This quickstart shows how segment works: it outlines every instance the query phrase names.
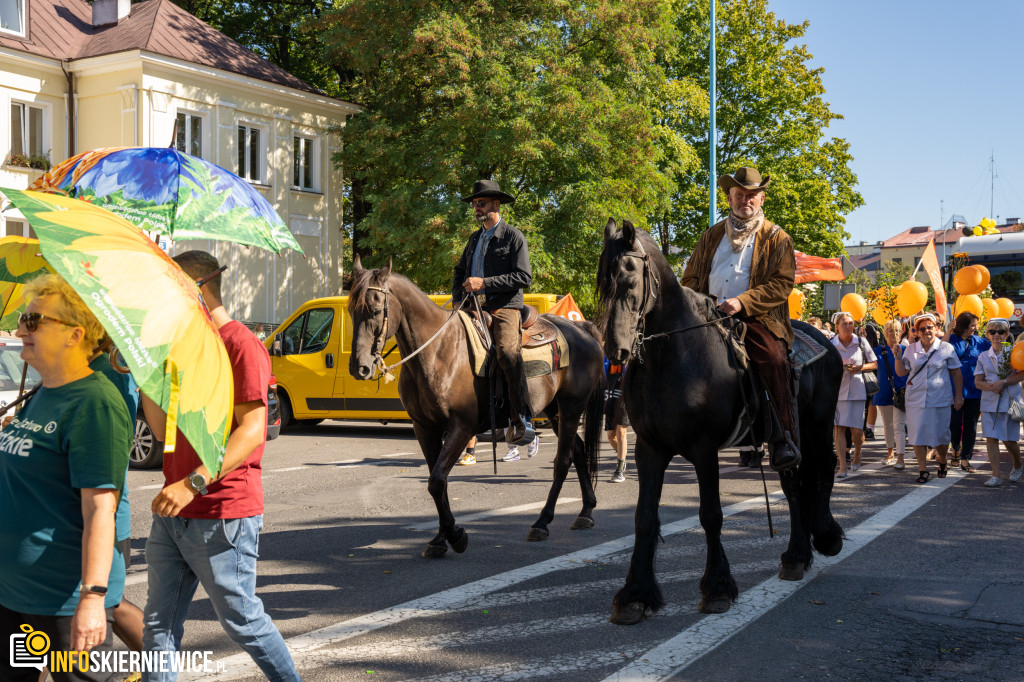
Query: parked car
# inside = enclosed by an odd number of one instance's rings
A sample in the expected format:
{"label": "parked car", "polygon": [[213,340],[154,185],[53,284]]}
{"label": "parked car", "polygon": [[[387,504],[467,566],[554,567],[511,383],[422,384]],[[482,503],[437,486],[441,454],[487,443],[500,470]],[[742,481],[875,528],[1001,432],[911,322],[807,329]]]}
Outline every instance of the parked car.
{"label": "parked car", "polygon": [[0,342],[0,407],[4,407],[19,397],[22,376],[25,371],[25,391],[31,389],[41,381],[41,377],[35,369],[27,366],[20,356],[22,348],[22,340],[11,337],[1,337]]}

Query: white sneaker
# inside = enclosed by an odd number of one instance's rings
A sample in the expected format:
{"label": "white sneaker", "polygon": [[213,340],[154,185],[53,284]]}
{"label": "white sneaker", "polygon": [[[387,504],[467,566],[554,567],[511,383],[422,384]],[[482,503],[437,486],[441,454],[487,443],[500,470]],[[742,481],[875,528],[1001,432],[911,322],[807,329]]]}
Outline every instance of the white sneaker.
{"label": "white sneaker", "polygon": [[528,458],[532,458],[538,453],[539,449],[539,436],[537,436],[530,444],[528,447],[527,456]]}
{"label": "white sneaker", "polygon": [[520,461],[520,455],[517,446],[513,446],[507,453],[501,461],[508,462]]}
{"label": "white sneaker", "polygon": [[1022,473],[1024,473],[1024,466],[1018,468],[1012,469],[1009,475],[1009,480],[1015,482],[1021,481]]}
{"label": "white sneaker", "polygon": [[997,487],[1003,485],[1002,479],[995,476],[992,476],[989,480],[984,483],[984,486],[989,487]]}

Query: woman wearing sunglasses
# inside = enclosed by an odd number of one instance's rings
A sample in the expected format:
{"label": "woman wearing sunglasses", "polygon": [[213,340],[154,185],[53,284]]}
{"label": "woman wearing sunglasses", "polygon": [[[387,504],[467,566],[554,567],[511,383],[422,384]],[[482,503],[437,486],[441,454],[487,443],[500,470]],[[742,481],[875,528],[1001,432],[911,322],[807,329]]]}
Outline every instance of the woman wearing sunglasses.
{"label": "woman wearing sunglasses", "polygon": [[1010,351],[1010,346],[1002,343],[1011,344],[1013,339],[1009,332],[1009,322],[1002,318],[993,318],[986,323],[986,335],[991,343],[991,348],[979,356],[975,372],[975,384],[981,391],[980,406],[984,433],[986,437],[986,446],[992,469],[992,476],[984,485],[988,487],[1002,486],[1000,441],[1012,457],[1013,465],[1008,478],[1012,481],[1019,481],[1024,470],[1019,446],[1020,424],[1010,418],[1008,411],[1011,400],[1024,401],[1020,382],[1024,379],[1024,372],[1013,370],[1004,358]]}
{"label": "woman wearing sunglasses", "polygon": [[[0,435],[0,557],[0,637],[21,634],[22,623],[48,634],[54,651],[111,651],[113,609],[122,599],[126,565],[115,542],[115,512],[125,476],[133,430],[124,401],[110,380],[89,368],[89,358],[104,332],[100,324],[69,285],[57,275],[45,275],[26,285],[27,312],[20,316],[17,336],[23,340],[22,358],[41,374],[41,386]],[[0,664],[0,680],[37,680],[38,670],[10,667],[6,656]],[[55,680],[87,679],[77,673],[54,673]],[[104,679],[90,672],[88,679]]]}
{"label": "woman wearing sunglasses", "polygon": [[926,458],[928,448],[936,448],[939,462],[938,478],[944,478],[947,473],[947,455],[950,439],[950,408],[960,409],[963,404],[963,386],[959,361],[952,346],[940,339],[938,318],[929,312],[914,316],[911,324],[920,339],[903,350],[896,348],[897,360],[895,370],[898,376],[907,376],[906,394],[906,416],[908,435],[919,466],[919,476],[915,482],[922,484],[929,480]]}

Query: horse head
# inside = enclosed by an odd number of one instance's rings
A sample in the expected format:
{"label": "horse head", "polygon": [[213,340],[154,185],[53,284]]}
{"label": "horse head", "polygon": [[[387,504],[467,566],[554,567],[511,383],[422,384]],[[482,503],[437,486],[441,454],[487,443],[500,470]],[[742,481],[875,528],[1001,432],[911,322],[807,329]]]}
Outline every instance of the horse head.
{"label": "horse head", "polygon": [[399,323],[391,296],[389,279],[392,267],[391,258],[386,267],[371,270],[363,269],[358,253],[354,259],[350,282],[348,308],[352,322],[352,342],[349,371],[354,378],[367,381],[373,377],[375,367],[382,365],[381,353],[386,340],[395,334]]}
{"label": "horse head", "polygon": [[629,221],[624,221],[620,231],[614,219],[609,219],[605,229],[604,244],[598,271],[598,290],[605,331],[604,338],[605,353],[611,362],[621,364],[628,360],[643,332],[645,317],[655,306],[660,288],[658,275],[651,261],[651,252],[656,250],[653,241],[644,233],[635,229]]}

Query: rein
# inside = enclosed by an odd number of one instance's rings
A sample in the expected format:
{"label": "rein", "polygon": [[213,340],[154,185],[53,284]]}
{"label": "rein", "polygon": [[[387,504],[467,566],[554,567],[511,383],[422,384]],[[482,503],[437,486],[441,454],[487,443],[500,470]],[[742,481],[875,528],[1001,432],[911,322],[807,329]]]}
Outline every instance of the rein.
{"label": "rein", "polygon": [[367,290],[381,291],[385,296],[384,307],[384,319],[380,330],[375,334],[373,350],[374,362],[374,369],[379,372],[375,380],[383,379],[385,384],[389,383],[395,379],[391,371],[397,368],[420,353],[438,337],[458,312],[460,308],[453,308],[452,312],[447,319],[436,332],[430,338],[411,353],[390,366],[385,365],[385,358],[397,348],[397,344],[385,354],[380,354],[386,342],[389,317],[390,292],[385,282],[385,287],[368,286]]}

